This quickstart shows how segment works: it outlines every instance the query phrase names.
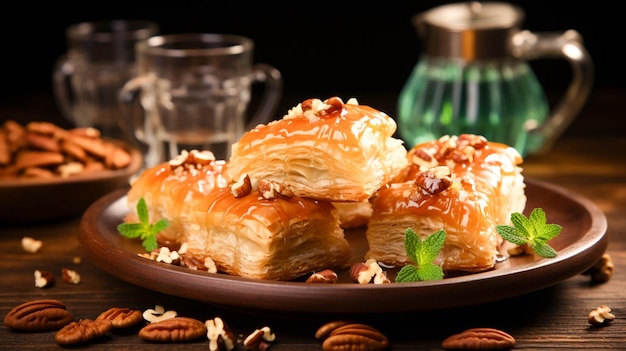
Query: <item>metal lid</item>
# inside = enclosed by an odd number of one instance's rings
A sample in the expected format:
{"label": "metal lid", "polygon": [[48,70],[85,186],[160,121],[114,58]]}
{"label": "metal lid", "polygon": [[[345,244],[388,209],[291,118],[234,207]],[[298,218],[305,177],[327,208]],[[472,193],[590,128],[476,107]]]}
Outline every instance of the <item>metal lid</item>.
{"label": "metal lid", "polygon": [[463,2],[440,6],[414,16],[413,21],[421,38],[425,42],[426,53],[431,56],[438,56],[460,58],[470,61],[474,60],[500,58],[509,56],[509,45],[511,36],[518,31],[524,17],[523,10],[512,4],[501,2]]}

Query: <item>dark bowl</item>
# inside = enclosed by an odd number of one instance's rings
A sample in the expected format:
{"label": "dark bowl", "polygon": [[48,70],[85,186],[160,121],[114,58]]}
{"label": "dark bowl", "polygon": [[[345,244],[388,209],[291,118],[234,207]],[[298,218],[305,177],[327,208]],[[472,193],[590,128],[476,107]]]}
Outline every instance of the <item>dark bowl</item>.
{"label": "dark bowl", "polygon": [[131,164],[123,169],[97,171],[65,178],[44,179],[36,178],[0,180],[0,223],[21,223],[38,222],[80,215],[96,200],[104,195],[121,188],[128,187],[131,177],[141,169],[143,161],[143,157],[139,151],[125,143],[115,141],[131,154]]}

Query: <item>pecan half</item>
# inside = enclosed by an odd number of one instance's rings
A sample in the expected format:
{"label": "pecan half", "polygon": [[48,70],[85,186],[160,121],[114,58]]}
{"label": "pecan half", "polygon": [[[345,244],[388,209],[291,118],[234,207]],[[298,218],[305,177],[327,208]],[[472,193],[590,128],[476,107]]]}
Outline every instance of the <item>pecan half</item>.
{"label": "pecan half", "polygon": [[12,329],[22,331],[44,331],[57,330],[73,321],[73,314],[66,310],[66,306],[60,301],[52,299],[42,299],[26,302],[21,304],[12,309],[4,318],[4,325]]}
{"label": "pecan half", "polygon": [[505,332],[497,329],[489,328],[472,328],[446,338],[441,345],[444,349],[467,349],[482,350],[511,349],[515,344],[515,340],[512,336]]}
{"label": "pecan half", "polygon": [[205,335],[207,331],[205,324],[198,320],[186,317],[175,317],[172,318],[149,324],[142,328],[139,332],[140,338],[146,341],[169,343],[192,341]]}
{"label": "pecan half", "polygon": [[71,345],[84,343],[105,335],[112,328],[110,320],[98,320],[82,319],[77,322],[72,322],[64,327],[55,334],[55,342],[60,345]]}
{"label": "pecan half", "polygon": [[113,328],[124,328],[129,327],[138,323],[143,319],[141,310],[134,310],[129,308],[113,307],[101,313],[95,320],[109,320],[111,323]]}
{"label": "pecan half", "polygon": [[[322,347],[323,351],[358,350],[362,350],[379,351],[386,350],[389,346],[388,338],[378,330],[370,325],[358,323],[348,323],[337,327],[329,333],[327,338],[323,342]],[[317,331],[321,335],[326,334],[326,332]]]}

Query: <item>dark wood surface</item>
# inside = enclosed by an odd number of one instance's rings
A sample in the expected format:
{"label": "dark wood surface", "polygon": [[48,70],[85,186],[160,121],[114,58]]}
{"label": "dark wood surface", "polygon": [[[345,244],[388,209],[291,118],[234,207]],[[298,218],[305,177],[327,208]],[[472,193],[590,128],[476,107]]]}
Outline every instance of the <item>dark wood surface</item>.
{"label": "dark wood surface", "polygon": [[[626,174],[626,130],[623,125],[626,92],[615,90],[594,91],[584,111],[552,150],[545,154],[526,157],[523,170],[527,177],[545,180],[571,190],[591,200],[606,214],[608,225],[609,245],[607,251],[616,266],[612,279],[604,284],[591,284],[588,275],[578,275],[545,289],[514,298],[468,307],[420,312],[366,315],[304,314],[278,314],[216,306],[154,292],[122,281],[106,273],[87,260],[78,239],[80,216],[38,224],[0,225],[0,314],[2,318],[14,307],[23,302],[43,298],[61,299],[77,319],[94,318],[109,307],[127,307],[143,310],[159,305],[175,310],[182,316],[194,317],[202,321],[220,316],[238,335],[244,336],[258,328],[269,325],[278,337],[269,350],[321,350],[321,342],[315,339],[314,333],[321,324],[335,319],[348,318],[373,325],[390,337],[391,350],[441,350],[441,341],[451,335],[472,327],[489,327],[502,329],[516,338],[516,349],[626,349]],[[0,107],[0,119],[13,118],[23,121],[48,119],[60,121],[51,99],[45,96],[4,102]],[[61,349],[54,341],[54,332],[20,333],[0,325],[0,350],[30,349],[35,350]],[[173,349],[172,345],[150,344],[139,339],[136,328],[122,332],[112,332],[105,337],[74,349],[148,350]],[[611,307],[617,319],[603,327],[592,327],[587,320],[589,312],[602,304]],[[50,289],[35,288],[33,274],[36,269],[53,271],[57,276],[57,284]],[[43,248],[36,254],[25,253],[21,247],[21,238],[30,236],[43,241]],[[61,268],[75,269],[82,277],[79,285],[66,284],[60,280]],[[376,96],[370,104],[388,111],[393,111],[393,97]],[[207,341],[200,341],[176,345],[175,350],[207,350]]]}

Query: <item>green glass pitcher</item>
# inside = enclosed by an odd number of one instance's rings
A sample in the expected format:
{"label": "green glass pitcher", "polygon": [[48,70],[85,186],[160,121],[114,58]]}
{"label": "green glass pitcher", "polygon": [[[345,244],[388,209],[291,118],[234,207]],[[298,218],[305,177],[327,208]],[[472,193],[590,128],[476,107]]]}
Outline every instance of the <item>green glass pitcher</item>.
{"label": "green glass pitcher", "polygon": [[[550,148],[576,116],[587,100],[593,81],[593,64],[578,32],[571,30],[560,33],[534,33],[520,28],[524,17],[524,10],[514,5],[498,2],[469,2],[443,5],[414,16],[413,21],[425,49],[399,96],[398,107],[398,132],[408,147],[446,135],[469,133],[480,134],[492,141],[502,142],[514,147],[523,155],[542,152]],[[572,70],[572,80],[560,102],[551,110],[541,85],[527,61],[541,58],[563,58],[570,62]]]}

